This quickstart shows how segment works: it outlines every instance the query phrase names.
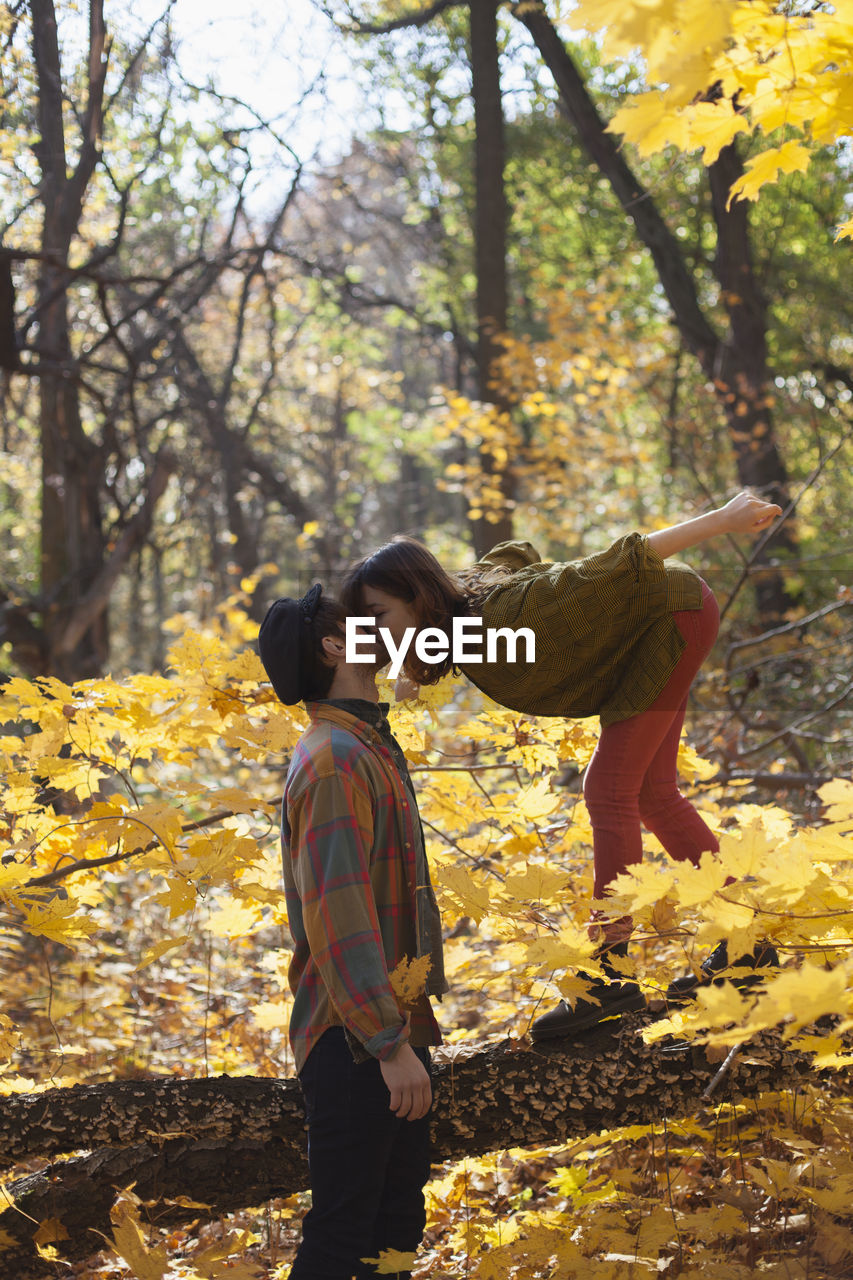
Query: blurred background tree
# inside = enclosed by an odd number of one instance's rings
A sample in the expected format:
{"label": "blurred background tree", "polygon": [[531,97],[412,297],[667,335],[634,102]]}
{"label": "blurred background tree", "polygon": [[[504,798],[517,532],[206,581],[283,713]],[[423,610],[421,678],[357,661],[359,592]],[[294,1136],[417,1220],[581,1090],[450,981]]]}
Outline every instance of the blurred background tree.
{"label": "blurred background tree", "polygon": [[46,0],[6,8],[2,34],[3,300],[2,652],[7,670],[69,678],[162,664],[166,620],[176,612],[201,620],[245,581],[256,620],[276,592],[302,589],[317,575],[332,583],[350,560],[404,529],[459,566],[504,536],[528,536],[555,559],[589,553],[629,527],[650,528],[685,516],[749,482],[789,511],[778,535],[755,548],[709,546],[702,560],[743,634],[778,629],[836,604],[851,563],[851,396],[849,251],[832,240],[846,213],[847,156],[841,144],[812,145],[810,166],[763,189],[757,202],[727,200],[758,142],[735,133],[717,151],[621,146],[605,121],[644,90],[639,62],[604,63],[597,37],[569,31],[558,10],[538,3],[314,4],[293,21],[322,26],[365,98],[329,136],[307,128],[313,110],[335,118],[323,79],[273,115],[211,77],[192,76],[171,9],[139,30],[96,2],[86,14]]}

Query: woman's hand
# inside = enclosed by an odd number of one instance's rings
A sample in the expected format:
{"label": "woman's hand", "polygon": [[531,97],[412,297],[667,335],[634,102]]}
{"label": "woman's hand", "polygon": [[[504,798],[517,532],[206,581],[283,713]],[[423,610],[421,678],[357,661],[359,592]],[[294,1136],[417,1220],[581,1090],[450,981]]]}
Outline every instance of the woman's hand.
{"label": "woman's hand", "polygon": [[726,532],[759,533],[770,525],[782,512],[781,507],[774,503],[769,503],[747,491],[741,491],[720,510],[720,515],[725,522],[724,527]]}
{"label": "woman's hand", "polygon": [[648,545],[663,559],[724,533],[759,533],[770,525],[775,518],[782,514],[782,509],[774,503],[769,503],[744,490],[737,495],[725,506],[669,528],[654,531],[647,536]]}

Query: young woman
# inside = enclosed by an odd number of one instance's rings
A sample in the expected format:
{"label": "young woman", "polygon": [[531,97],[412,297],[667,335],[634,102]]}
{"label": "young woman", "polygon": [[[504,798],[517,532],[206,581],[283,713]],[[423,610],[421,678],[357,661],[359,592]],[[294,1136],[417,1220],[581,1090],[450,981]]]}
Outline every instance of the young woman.
{"label": "young woman", "polygon": [[[715,836],[677,786],[676,757],[691,683],[715,641],[719,623],[718,607],[710,588],[691,568],[668,559],[719,534],[760,534],[782,513],[778,506],[744,491],[721,508],[651,534],[628,533],[601,554],[566,563],[543,562],[528,542],[501,542],[470,569],[450,575],[418,541],[401,535],[352,567],[345,580],[340,600],[349,614],[372,615],[400,648],[409,629],[439,628],[450,637],[454,617],[479,616],[485,628],[531,628],[535,637],[535,661],[508,661],[500,645],[494,661],[455,664],[471,681],[501,705],[532,715],[600,716],[601,734],[584,779],[584,795],[594,832],[594,898],[601,899],[616,876],[642,859],[642,825],[655,834],[672,857],[697,864],[703,851],[719,851]],[[595,981],[592,1000],[578,1000],[573,1010],[564,1002],[532,1024],[534,1039],[580,1031],[611,1015],[642,1007],[644,1000],[636,983],[621,981],[612,959],[625,956],[632,923],[628,918],[596,925],[600,963],[608,979]],[[402,672],[414,685],[435,683],[453,667],[452,652],[439,662],[420,661],[410,643]],[[707,981],[729,964],[724,941],[702,965]],[[690,975],[673,983],[668,994],[674,999],[690,995],[699,981]],[[768,962],[765,954],[752,958],[754,963]]]}

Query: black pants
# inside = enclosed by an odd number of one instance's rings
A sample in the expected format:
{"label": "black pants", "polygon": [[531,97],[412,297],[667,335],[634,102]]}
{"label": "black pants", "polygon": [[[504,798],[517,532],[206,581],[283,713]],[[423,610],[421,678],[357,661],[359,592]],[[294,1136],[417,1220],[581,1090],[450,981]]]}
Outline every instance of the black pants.
{"label": "black pants", "polygon": [[[377,1276],[375,1268],[360,1261],[388,1248],[413,1253],[420,1243],[425,1225],[424,1188],[430,1169],[429,1114],[416,1122],[398,1118],[389,1108],[390,1095],[376,1060],[355,1064],[341,1028],[331,1028],[315,1044],[300,1074],[308,1125],[308,1154],[313,1205],[303,1221],[303,1237],[289,1280],[351,1280]],[[415,1050],[429,1071],[428,1050]],[[408,1273],[398,1273],[399,1280],[408,1280]]]}

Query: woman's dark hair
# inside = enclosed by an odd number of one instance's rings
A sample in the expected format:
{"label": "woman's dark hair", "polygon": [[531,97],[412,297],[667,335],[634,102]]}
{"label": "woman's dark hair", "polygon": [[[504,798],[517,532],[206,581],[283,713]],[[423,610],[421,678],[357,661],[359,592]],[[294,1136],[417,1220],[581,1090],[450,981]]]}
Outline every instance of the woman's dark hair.
{"label": "woman's dark hair", "polygon": [[326,699],[335,674],[335,667],[326,661],[322,645],[323,638],[328,636],[345,637],[346,610],[338,603],[324,595],[307,630],[308,635],[301,654],[301,677],[304,700]]}
{"label": "woman's dark hair", "polygon": [[[397,535],[371,555],[355,563],[347,573],[340,592],[341,603],[349,616],[365,614],[364,596],[365,588],[372,587],[404,601],[412,607],[420,626],[441,628],[451,638],[453,617],[470,615],[493,586],[505,579],[505,571],[488,566],[462,571],[458,578],[444,569],[432,553],[419,541],[406,535]],[[439,662],[423,663],[410,647],[403,670],[419,684],[428,685],[436,683],[453,668],[451,653]]]}

